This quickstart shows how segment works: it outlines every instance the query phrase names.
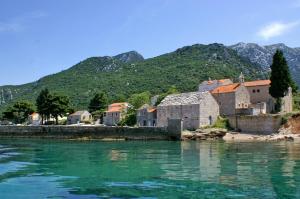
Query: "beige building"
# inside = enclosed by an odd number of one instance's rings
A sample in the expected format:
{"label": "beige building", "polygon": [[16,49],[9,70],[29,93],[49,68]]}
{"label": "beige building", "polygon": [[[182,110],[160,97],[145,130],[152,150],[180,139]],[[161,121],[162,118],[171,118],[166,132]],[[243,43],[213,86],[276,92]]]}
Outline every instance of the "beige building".
{"label": "beige building", "polygon": [[137,125],[140,126],[156,126],[157,124],[157,111],[156,107],[153,107],[147,104],[146,104],[141,107],[141,108],[137,110]]}
{"label": "beige building", "polygon": [[157,110],[157,126],[164,127],[168,126],[168,119],[181,119],[183,122],[183,129],[188,129],[192,130],[197,129],[201,127],[214,124],[217,119],[219,115],[219,107],[217,102],[212,95],[208,92],[193,92],[189,93],[185,93],[169,95],[158,105]]}
{"label": "beige building", "polygon": [[219,105],[220,110],[220,114],[226,116],[231,115],[235,115],[238,111],[239,113],[239,109],[246,109],[250,106],[251,102],[250,101],[250,97],[249,93],[247,89],[243,84],[244,83],[236,83],[232,84],[218,87],[211,91],[212,94],[218,103]]}
{"label": "beige building", "polygon": [[84,110],[85,111],[78,111],[74,113],[69,115],[67,119],[67,123],[70,124],[88,123],[90,123],[92,122],[92,116],[89,112]]}
{"label": "beige building", "polygon": [[104,112],[104,118],[103,120],[105,125],[110,126],[114,126],[118,125],[118,124],[125,116],[129,107],[129,103],[123,102],[125,103],[114,103],[108,106],[108,110]]}
{"label": "beige building", "polygon": [[[274,109],[275,100],[269,93],[269,89],[271,81],[269,80],[258,80],[256,81],[245,82],[244,86],[245,85],[250,95],[250,100],[252,104],[262,103],[262,102],[266,103],[266,111],[267,113],[271,113]],[[283,97],[282,102],[282,112],[292,112],[292,104],[293,106],[292,99],[292,90],[290,87],[285,97]]]}
{"label": "beige building", "polygon": [[[239,79],[239,83],[234,83],[221,86],[214,88],[211,92],[218,102],[220,107],[220,114],[223,115],[246,114],[251,114],[253,115],[271,113],[274,109],[275,99],[269,94],[270,80],[258,80],[254,81],[244,82],[244,76],[241,72]],[[281,109],[283,113],[292,111],[292,90],[290,87],[285,97],[284,96],[282,100],[282,107]]]}

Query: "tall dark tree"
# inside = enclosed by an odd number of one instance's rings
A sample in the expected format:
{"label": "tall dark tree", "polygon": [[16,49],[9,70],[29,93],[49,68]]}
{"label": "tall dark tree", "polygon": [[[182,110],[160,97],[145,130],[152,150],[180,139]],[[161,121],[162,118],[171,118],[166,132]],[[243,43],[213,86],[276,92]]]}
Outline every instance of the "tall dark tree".
{"label": "tall dark tree", "polygon": [[19,101],[21,102],[16,102],[13,106],[8,108],[3,114],[3,118],[6,119],[11,120],[17,123],[23,123],[27,120],[28,116],[34,112],[34,109],[33,104],[30,103],[26,101]]}
{"label": "tall dark tree", "polygon": [[55,118],[56,122],[57,125],[58,123],[58,118],[59,116],[62,117],[68,112],[70,108],[69,107],[69,98],[66,96],[59,95],[57,94],[53,94],[51,97],[49,105],[48,109],[49,108],[48,112],[50,112],[51,116],[53,116]]}
{"label": "tall dark tree", "polygon": [[89,104],[88,108],[91,113],[98,111],[100,111],[106,109],[106,108],[108,104],[108,99],[107,95],[103,92],[102,92],[95,94],[95,95],[91,100]]}
{"label": "tall dark tree", "polygon": [[42,124],[43,124],[45,119],[49,118],[50,116],[49,108],[51,99],[52,97],[48,89],[47,88],[43,90],[42,90],[36,100],[36,102],[37,112],[41,115],[42,119]]}
{"label": "tall dark tree", "polygon": [[270,95],[276,99],[275,110],[277,112],[279,112],[281,107],[281,98],[284,97],[290,87],[292,87],[294,91],[297,90],[296,85],[292,79],[290,74],[288,65],[282,51],[278,50],[277,50],[273,57],[273,62],[271,66],[271,75],[270,79],[271,81],[271,85],[269,89]]}
{"label": "tall dark tree", "polygon": [[97,119],[103,120],[103,114],[105,110],[107,107],[108,103],[108,99],[107,95],[103,92],[102,92],[95,94],[95,95],[91,100],[88,107],[89,111],[93,116],[96,120]]}

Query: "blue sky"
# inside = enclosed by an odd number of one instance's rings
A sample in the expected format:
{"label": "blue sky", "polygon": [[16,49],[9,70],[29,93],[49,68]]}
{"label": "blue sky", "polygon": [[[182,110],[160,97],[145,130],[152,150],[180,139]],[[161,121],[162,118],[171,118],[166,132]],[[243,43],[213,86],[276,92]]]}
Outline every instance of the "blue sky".
{"label": "blue sky", "polygon": [[300,0],[188,0],[73,0],[0,0],[0,85],[27,83],[36,80],[45,75],[55,73],[68,68],[86,58],[93,56],[115,55],[119,53],[135,50],[147,58],[173,51],[180,47],[197,43],[207,44],[216,42],[230,45],[239,42],[253,42],[261,44],[284,43],[292,47],[300,47]]}

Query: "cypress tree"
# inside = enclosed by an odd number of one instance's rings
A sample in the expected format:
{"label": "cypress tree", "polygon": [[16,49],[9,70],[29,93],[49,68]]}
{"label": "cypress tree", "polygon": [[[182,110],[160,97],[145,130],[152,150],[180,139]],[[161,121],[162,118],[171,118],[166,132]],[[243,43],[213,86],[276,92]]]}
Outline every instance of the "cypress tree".
{"label": "cypress tree", "polygon": [[269,91],[270,95],[276,99],[275,110],[277,112],[279,112],[281,107],[281,98],[285,96],[285,95],[288,91],[289,87],[294,87],[293,89],[298,89],[296,88],[295,88],[295,84],[292,79],[290,74],[288,65],[283,55],[283,51],[277,50],[273,57],[273,62],[271,66],[271,78],[270,76],[271,84]]}

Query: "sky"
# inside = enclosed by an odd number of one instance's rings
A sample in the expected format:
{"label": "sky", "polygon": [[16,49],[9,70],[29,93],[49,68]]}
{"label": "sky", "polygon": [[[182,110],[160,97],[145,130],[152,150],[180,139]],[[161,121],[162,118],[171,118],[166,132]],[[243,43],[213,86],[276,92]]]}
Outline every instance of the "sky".
{"label": "sky", "polygon": [[181,47],[198,43],[204,44],[215,43],[222,43],[226,45],[230,45],[240,42],[252,42],[264,45],[278,43],[284,43],[291,47],[300,47],[300,0],[187,0],[44,0],[0,0],[0,85],[16,85],[35,81],[44,76],[62,71],[89,57],[96,56],[111,56],[128,51],[135,50],[147,58],[153,57],[176,50]]}

